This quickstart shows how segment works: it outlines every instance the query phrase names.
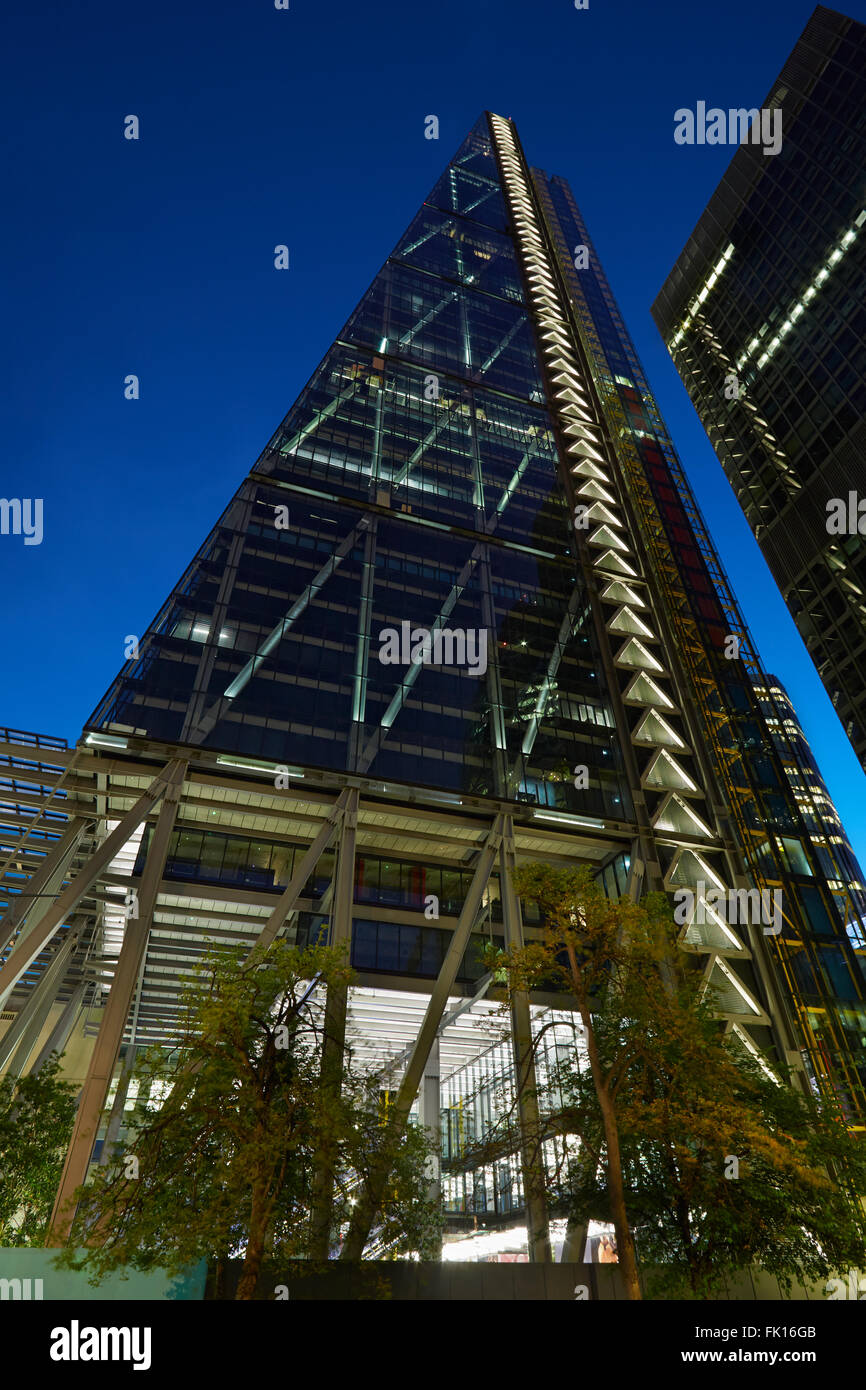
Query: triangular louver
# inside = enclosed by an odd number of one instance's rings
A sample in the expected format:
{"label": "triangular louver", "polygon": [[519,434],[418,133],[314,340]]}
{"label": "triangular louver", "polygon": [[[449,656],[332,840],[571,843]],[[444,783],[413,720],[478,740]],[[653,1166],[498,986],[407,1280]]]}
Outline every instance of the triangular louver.
{"label": "triangular louver", "polygon": [[602,571],[610,571],[631,577],[637,577],[637,571],[616,552],[612,550],[608,550],[595,559],[595,569]]}
{"label": "triangular louver", "polygon": [[[597,482],[588,479],[580,480],[576,485],[575,490],[578,496],[592,498],[611,505],[616,505],[616,499]],[[635,600],[640,604],[640,600]]]}
{"label": "triangular louver", "polygon": [[644,645],[636,637],[626,642],[616,655],[615,659],[617,666],[632,667],[659,672],[663,669],[659,663]]}
{"label": "triangular louver", "polygon": [[627,633],[642,637],[648,640],[655,640],[655,635],[650,627],[635,613],[627,605],[623,605],[611,619],[606,626],[611,633]]}
{"label": "triangular louver", "polygon": [[623,524],[616,515],[611,512],[602,502],[597,501],[589,505],[586,515],[588,519],[594,523],[602,522],[608,525],[612,525],[622,529]]}
{"label": "triangular louver", "polygon": [[[567,449],[568,454],[582,458],[594,460],[599,463],[604,463],[603,455],[597,449],[582,438],[574,439],[568,446]],[[565,433],[569,433],[567,428]]]}
{"label": "triangular louver", "polygon": [[628,553],[628,548],[625,542],[605,524],[600,526],[588,536],[589,544],[603,548],[610,547]]}
{"label": "triangular louver", "polygon": [[607,473],[591,461],[587,460],[582,460],[571,467],[571,474],[596,479],[602,482],[609,482]]}
{"label": "triangular louver", "polygon": [[697,814],[690,805],[672,791],[666,796],[653,817],[653,826],[658,830],[697,837],[712,838],[712,830]]}
{"label": "triangular louver", "polygon": [[682,887],[699,888],[702,892],[712,890],[725,891],[725,884],[720,872],[701,855],[689,848],[678,850],[666,877],[666,885],[671,888]]}
{"label": "triangular louver", "polygon": [[718,915],[705,910],[703,921],[690,921],[684,928],[679,938],[680,943],[700,952],[717,952],[733,955],[742,954],[744,949],[738,937]]}
{"label": "triangular louver", "polygon": [[649,710],[639,722],[633,732],[632,739],[636,743],[682,749],[686,746],[683,740],[663,717],[653,710]]}
{"label": "triangular louver", "polygon": [[718,956],[712,956],[705,975],[705,984],[711,989],[715,1004],[721,1013],[754,1021],[766,1021],[766,1015],[754,997],[727,963]]}
{"label": "triangular louver", "polygon": [[[634,607],[645,608],[646,604],[636,589],[620,581],[612,581],[603,591],[600,596],[604,601],[619,604],[627,604]],[[579,492],[584,492],[586,488],[580,488]],[[586,487],[594,485],[587,483]]]}
{"label": "triangular louver", "polygon": [[780,1079],[769,1065],[763,1054],[744,1030],[736,1022],[730,1022],[728,1026],[729,1033],[736,1046],[746,1057],[760,1066],[765,1076],[777,1086],[782,1084]]}
{"label": "triangular louver", "polygon": [[623,693],[623,698],[626,703],[638,704],[671,710],[675,708],[673,703],[657,683],[642,671],[633,678]]}
{"label": "triangular louver", "polygon": [[665,749],[660,749],[651,760],[643,774],[642,783],[650,788],[674,789],[693,794],[698,794],[698,787],[676,760]]}

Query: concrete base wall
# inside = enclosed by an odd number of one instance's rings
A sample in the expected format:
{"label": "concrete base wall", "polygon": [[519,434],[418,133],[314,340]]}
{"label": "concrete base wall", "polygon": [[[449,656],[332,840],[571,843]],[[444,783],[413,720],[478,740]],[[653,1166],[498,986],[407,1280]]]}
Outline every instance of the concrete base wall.
{"label": "concrete base wall", "polygon": [[[397,1261],[365,1261],[359,1266],[343,1266],[337,1260],[325,1265],[298,1261],[261,1276],[258,1298],[264,1300],[413,1300],[467,1300],[620,1301],[626,1299],[621,1277],[616,1267],[579,1264],[422,1263]],[[783,1293],[776,1279],[757,1271],[741,1278],[729,1288],[727,1299],[735,1301],[826,1301],[823,1284],[794,1285],[789,1296]],[[232,1261],[223,1274],[219,1297],[233,1299],[240,1273],[240,1262]],[[209,1272],[205,1299],[217,1297],[213,1271]]]}
{"label": "concrete base wall", "polygon": [[206,1269],[204,1261],[181,1277],[171,1277],[160,1271],[141,1273],[131,1270],[112,1274],[96,1287],[89,1284],[89,1273],[55,1269],[52,1262],[56,1254],[54,1250],[39,1248],[0,1248],[0,1301],[44,1301],[73,1300],[77,1302],[126,1301],[201,1300],[204,1296]]}

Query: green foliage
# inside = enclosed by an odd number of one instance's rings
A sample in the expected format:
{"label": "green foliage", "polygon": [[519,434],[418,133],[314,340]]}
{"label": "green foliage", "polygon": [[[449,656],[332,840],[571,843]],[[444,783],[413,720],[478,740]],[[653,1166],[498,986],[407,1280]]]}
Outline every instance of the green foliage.
{"label": "green foliage", "polygon": [[66,1150],[74,1122],[76,1090],[74,1086],[57,1078],[61,1060],[53,1053],[37,1074],[17,1079],[7,1076],[0,1080],[0,1247],[41,1246],[44,1241]]}
{"label": "green foliage", "polygon": [[[177,1050],[151,1049],[136,1067],[140,1096],[126,1148],[82,1190],[70,1242],[59,1261],[76,1268],[87,1267],[96,1280],[124,1264],[144,1271],[158,1266],[174,1273],[203,1257],[218,1264],[244,1253],[246,1282],[254,1287],[260,1266],[308,1256],[312,1186],[318,1155],[326,1148],[336,1155],[335,1221],[346,1219],[354,1182],[364,1175],[383,1133],[379,1091],[355,1067],[347,1049],[342,1092],[336,1102],[321,1086],[321,1049],[324,1011],[307,997],[311,980],[339,991],[353,980],[340,952],[319,945],[300,950],[281,940],[248,963],[240,952],[214,954],[185,996],[185,1030]],[[386,1219],[405,1249],[426,1239],[439,1214],[427,1204],[423,1170],[429,1151],[423,1133],[409,1133],[400,1148]],[[158,1107],[147,1101],[155,1083],[165,1094]]]}
{"label": "green foliage", "polygon": [[547,923],[543,940],[501,959],[513,988],[548,982],[571,992],[583,1006],[592,1066],[568,1060],[559,1069],[542,1104],[557,1113],[556,1129],[580,1137],[580,1157],[553,1182],[551,1194],[575,1220],[612,1220],[610,1157],[599,1098],[613,1117],[628,1218],[642,1265],[656,1269],[649,1293],[665,1297],[705,1298],[724,1293],[730,1277],[758,1265],[789,1287],[793,1279],[823,1279],[866,1262],[866,1224],[859,1194],[866,1193],[866,1147],[849,1133],[842,1117],[825,1104],[801,1092],[774,1062],[772,1069],[782,1085],[723,1032],[701,978],[675,944],[677,930],[664,894],[653,895],[640,904],[608,901],[587,871],[563,871],[534,864],[514,875],[518,891],[539,901]]}

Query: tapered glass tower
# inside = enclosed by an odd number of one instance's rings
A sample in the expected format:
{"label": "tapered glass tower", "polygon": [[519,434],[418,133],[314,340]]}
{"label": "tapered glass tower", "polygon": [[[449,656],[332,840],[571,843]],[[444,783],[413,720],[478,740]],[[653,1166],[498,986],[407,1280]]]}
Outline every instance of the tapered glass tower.
{"label": "tapered glass tower", "polygon": [[[798,751],[765,717],[754,685],[767,683],[567,183],[528,167],[513,123],[487,114],[476,124],[92,716],[64,779],[72,825],[64,852],[84,858],[61,907],[84,913],[75,949],[105,964],[98,986],[107,997],[60,1196],[81,1182],[119,1049],[173,1037],[178,985],[210,938],[234,945],[327,931],[348,945],[359,983],[343,1000],[328,998],[329,1037],[348,1035],[408,1109],[418,1095],[424,1123],[444,1126],[446,1154],[460,1163],[449,1115],[469,1074],[499,1074],[504,1057],[476,1066],[490,1039],[477,1029],[497,997],[474,948],[482,938],[514,945],[538,930],[510,885],[516,862],[589,863],[611,894],[665,890],[687,902],[679,944],[714,991],[720,1018],[742,1048],[831,1093],[858,1124],[866,1079],[864,979],[847,924],[865,915],[821,811],[791,789]],[[532,1033],[575,1038],[567,1000],[520,995],[511,1004],[511,1069],[524,1134],[537,1128]],[[483,1186],[500,1217],[525,1208],[531,1253],[549,1254],[537,1152],[526,1144],[517,1168]],[[33,967],[45,966],[65,914],[55,904],[0,967],[0,986],[28,1009]],[[101,876],[116,895],[127,880],[137,892],[137,917],[118,930],[104,904],[87,918],[88,893]],[[781,904],[778,916],[754,910],[760,888]],[[449,1177],[452,1210],[466,1209],[466,1189]]]}
{"label": "tapered glass tower", "polygon": [[786,912],[782,931],[718,920],[709,909],[684,931],[683,946],[700,953],[732,1023],[766,1047],[785,1013],[816,1080],[830,1070],[850,1106],[863,1091],[863,978],[844,925],[858,917],[817,810],[807,826],[754,693],[757,657],[566,182],[528,169],[512,123],[486,115],[470,133],[147,632],[138,657],[121,672],[87,727],[362,778],[370,785],[415,786],[509,803],[517,815],[548,818],[586,836],[614,825],[628,830],[632,884],[719,890],[752,884],[780,889]]}

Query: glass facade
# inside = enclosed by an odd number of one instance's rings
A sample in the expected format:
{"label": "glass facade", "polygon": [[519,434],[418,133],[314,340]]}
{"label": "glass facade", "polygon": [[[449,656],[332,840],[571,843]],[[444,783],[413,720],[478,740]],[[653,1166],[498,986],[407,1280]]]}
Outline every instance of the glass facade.
{"label": "glass facade", "polygon": [[[804,821],[813,841],[816,855],[845,920],[846,930],[854,948],[863,960],[866,955],[866,885],[862,868],[857,859],[786,690],[776,676],[767,674],[767,686],[756,687],[761,708],[783,763],[788,781],[802,809]],[[824,933],[830,935],[830,927],[814,889],[805,890],[810,897],[816,916],[824,921]],[[796,761],[790,757],[792,749],[796,754]],[[841,870],[843,879],[834,878]]]}
{"label": "glass facade", "polygon": [[[515,1102],[513,1060],[508,1042],[496,1042],[471,1062],[453,1073],[443,1085],[441,1120],[444,1206],[449,1217],[483,1217],[486,1225],[507,1220],[524,1205],[521,1165],[505,1138],[509,1115],[513,1115]],[[569,1013],[544,1008],[532,1020],[541,1116],[553,1115],[563,1102],[557,1088],[558,1065],[587,1067],[586,1046]],[[565,1190],[568,1165],[580,1148],[575,1136],[557,1133],[552,1125],[550,1134],[541,1145],[548,1180],[555,1186],[559,1177]]]}
{"label": "glass facade", "polygon": [[[862,674],[866,653],[866,510],[848,526],[849,494],[866,501],[866,306],[862,291],[866,267],[866,26],[819,6],[763,105],[783,110],[783,141],[779,155],[765,158],[759,146],[741,145],[652,307],[655,320],[862,764],[866,767],[866,699]],[[830,501],[845,501],[845,529],[831,529]]]}
{"label": "glass facade", "polygon": [[[125,726],[161,740],[186,742],[267,759],[482,795],[503,795],[598,815],[629,815],[629,796],[587,601],[570,556],[568,514],[557,480],[557,455],[534,336],[484,119],[463,145],[156,619],[142,642],[140,658],[123,669],[87,727]],[[385,664],[379,659],[383,631],[408,629],[478,634],[484,656],[474,664]],[[577,763],[589,765],[589,788],[576,795],[569,770]]]}
{"label": "glass facade", "polygon": [[[798,798],[788,776],[798,752],[766,719],[754,685],[764,677],[568,184],[528,167],[511,124],[489,114],[477,123],[229,505],[89,722],[87,729],[242,758],[349,780],[369,796],[400,798],[423,787],[491,810],[507,803],[512,823],[572,836],[559,860],[593,862],[608,891],[691,888],[698,906],[709,887],[771,886],[783,892],[787,925],[776,939],[756,923],[732,926],[695,912],[680,938],[715,992],[723,1022],[747,1045],[780,1058],[797,1047],[815,1084],[831,1089],[853,1117],[863,1103],[866,1063],[864,976],[845,924],[862,916],[817,801]],[[473,857],[455,811],[453,837],[437,823],[428,857],[376,856],[357,846],[352,959],[362,976],[424,982],[437,975],[450,928],[466,896]],[[256,911],[291,878],[297,845],[180,823],[170,846],[166,877],[262,895]],[[316,904],[330,885],[333,862],[325,857],[308,885],[298,930],[318,930]],[[499,939],[499,882],[493,878],[475,928],[477,939]],[[482,974],[472,942],[458,973],[467,988]],[[420,915],[430,894],[439,898],[440,926]],[[729,659],[726,638],[737,633],[741,655]]]}

